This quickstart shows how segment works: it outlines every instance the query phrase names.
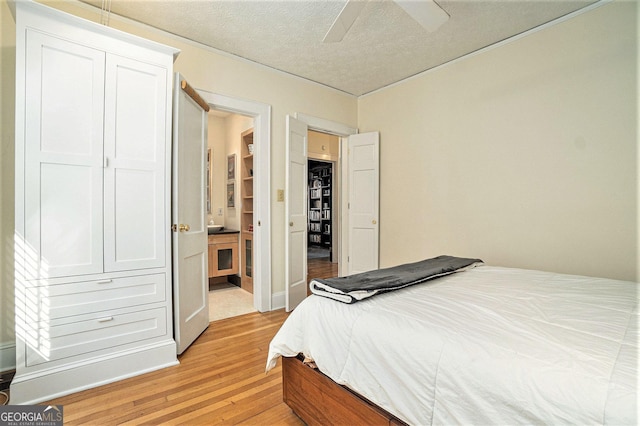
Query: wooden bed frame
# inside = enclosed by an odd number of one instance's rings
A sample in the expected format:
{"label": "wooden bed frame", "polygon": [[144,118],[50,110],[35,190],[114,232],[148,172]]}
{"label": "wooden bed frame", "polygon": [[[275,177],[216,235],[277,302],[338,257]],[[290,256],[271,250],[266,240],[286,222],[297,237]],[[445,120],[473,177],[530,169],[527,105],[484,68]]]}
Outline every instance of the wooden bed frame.
{"label": "wooden bed frame", "polygon": [[298,357],[282,357],[283,391],[283,401],[308,425],[350,424],[355,425],[406,425],[406,423],[345,387],[337,384],[318,370],[302,363],[303,358],[300,354]]}

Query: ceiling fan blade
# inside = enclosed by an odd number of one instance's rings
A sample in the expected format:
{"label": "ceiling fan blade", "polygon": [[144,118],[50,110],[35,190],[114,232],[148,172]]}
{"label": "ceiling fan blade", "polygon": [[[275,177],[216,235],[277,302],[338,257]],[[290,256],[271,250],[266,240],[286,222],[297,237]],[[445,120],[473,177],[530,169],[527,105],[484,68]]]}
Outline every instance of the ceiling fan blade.
{"label": "ceiling fan blade", "polygon": [[394,0],[398,6],[399,6],[408,14],[429,32],[433,32],[449,19],[449,15],[436,3],[432,0]]}
{"label": "ceiling fan blade", "polygon": [[347,0],[347,1],[343,8],[324,37],[323,42],[338,42],[342,40],[356,19],[358,17],[366,2],[361,0]]}

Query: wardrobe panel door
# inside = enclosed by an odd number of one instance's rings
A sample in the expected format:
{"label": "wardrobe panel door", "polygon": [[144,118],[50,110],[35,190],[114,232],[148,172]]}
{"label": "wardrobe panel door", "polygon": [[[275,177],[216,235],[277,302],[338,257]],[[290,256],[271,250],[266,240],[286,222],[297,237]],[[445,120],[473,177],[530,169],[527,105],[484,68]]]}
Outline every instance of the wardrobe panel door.
{"label": "wardrobe panel door", "polygon": [[25,241],[16,243],[23,245],[23,255],[29,260],[25,263],[25,271],[19,271],[27,280],[103,272],[102,189],[102,148],[105,56],[102,52],[34,31],[27,31],[26,73],[25,180]]}
{"label": "wardrobe panel door", "polygon": [[167,201],[165,183],[167,131],[166,125],[168,69],[113,55],[107,55],[106,76],[105,151],[107,162],[105,173],[105,271],[118,271],[145,268],[164,267],[166,262],[166,235],[169,231],[166,210]]}

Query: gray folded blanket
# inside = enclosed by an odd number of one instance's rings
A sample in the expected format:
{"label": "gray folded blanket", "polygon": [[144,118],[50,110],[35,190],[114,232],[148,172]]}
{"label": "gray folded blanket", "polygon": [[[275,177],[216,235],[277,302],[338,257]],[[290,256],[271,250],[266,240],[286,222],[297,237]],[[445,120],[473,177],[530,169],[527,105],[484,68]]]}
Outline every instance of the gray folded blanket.
{"label": "gray folded blanket", "polygon": [[442,276],[465,270],[483,263],[481,259],[462,258],[445,255],[412,263],[365,272],[344,277],[338,277],[326,279],[314,279],[309,283],[312,293],[342,302],[351,304],[369,297],[424,282]]}

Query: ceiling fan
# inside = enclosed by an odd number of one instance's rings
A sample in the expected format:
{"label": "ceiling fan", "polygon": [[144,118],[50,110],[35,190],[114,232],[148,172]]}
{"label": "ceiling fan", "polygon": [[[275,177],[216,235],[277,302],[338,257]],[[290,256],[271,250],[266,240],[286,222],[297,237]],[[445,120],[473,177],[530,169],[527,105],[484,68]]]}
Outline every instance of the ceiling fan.
{"label": "ceiling fan", "polygon": [[[399,6],[410,16],[429,32],[433,32],[445,22],[448,20],[449,16],[441,7],[432,0],[392,0]],[[323,42],[338,42],[342,40],[366,4],[366,0],[348,0],[324,37]]]}

